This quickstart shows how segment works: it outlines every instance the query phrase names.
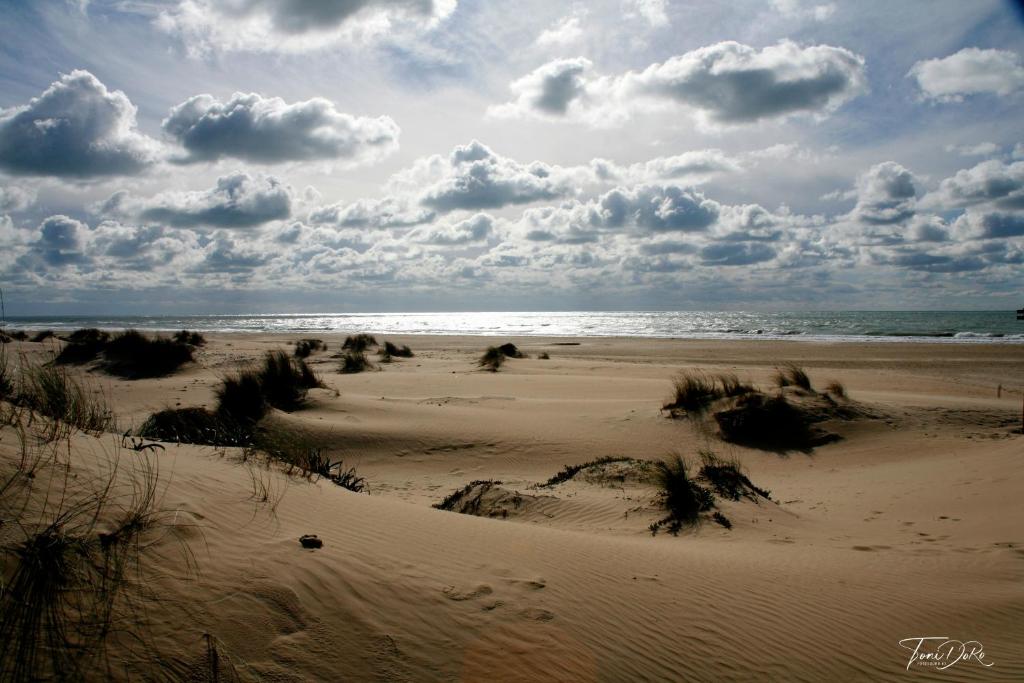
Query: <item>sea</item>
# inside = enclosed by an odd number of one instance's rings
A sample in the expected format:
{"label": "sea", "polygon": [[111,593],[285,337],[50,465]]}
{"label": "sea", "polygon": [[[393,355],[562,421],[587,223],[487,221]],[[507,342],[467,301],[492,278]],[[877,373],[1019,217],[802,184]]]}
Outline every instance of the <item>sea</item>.
{"label": "sea", "polygon": [[154,316],[7,316],[6,329],[52,330],[62,331],[86,327],[167,331],[186,329],[205,332],[326,334],[363,332],[402,335],[469,335],[492,336],[627,337],[698,339],[763,339],[850,342],[883,341],[929,341],[945,343],[1024,343],[1024,321],[1017,321],[1014,310],[1004,311],[819,311],[815,312],[663,311],[468,312],[348,313],[315,313]]}

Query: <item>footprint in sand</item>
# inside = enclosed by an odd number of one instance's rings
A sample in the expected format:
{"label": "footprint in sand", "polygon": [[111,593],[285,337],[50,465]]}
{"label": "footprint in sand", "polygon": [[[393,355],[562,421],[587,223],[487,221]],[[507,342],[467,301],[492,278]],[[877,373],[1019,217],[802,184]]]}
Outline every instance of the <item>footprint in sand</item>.
{"label": "footprint in sand", "polygon": [[539,608],[528,608],[519,612],[519,615],[524,618],[533,621],[547,622],[555,619],[555,614],[547,610]]}
{"label": "footprint in sand", "polygon": [[451,585],[444,587],[443,592],[448,599],[455,601],[463,601],[470,600],[489,595],[493,593],[493,589],[489,586],[485,584],[479,584],[476,588],[469,590],[460,590]]}

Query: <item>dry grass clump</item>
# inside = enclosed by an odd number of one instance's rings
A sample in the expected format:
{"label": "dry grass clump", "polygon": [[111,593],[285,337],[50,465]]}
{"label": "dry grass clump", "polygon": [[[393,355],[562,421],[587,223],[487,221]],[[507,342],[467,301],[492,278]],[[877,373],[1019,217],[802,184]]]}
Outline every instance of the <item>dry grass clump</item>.
{"label": "dry grass clump", "polygon": [[343,374],[353,374],[372,369],[372,364],[368,359],[363,351],[346,351],[342,357],[339,369],[339,372]]}
{"label": "dry grass clump", "polygon": [[673,382],[673,395],[670,401],[663,405],[663,410],[677,411],[681,410],[690,413],[700,413],[706,410],[710,404],[721,398],[739,396],[757,391],[753,385],[740,381],[736,375],[725,373],[714,375],[696,371],[682,371]]}
{"label": "dry grass clump", "polygon": [[158,441],[219,446],[249,446],[252,441],[251,430],[232,419],[226,419],[221,415],[200,407],[169,408],[150,415],[138,431],[139,436]]}
{"label": "dry grass clump", "polygon": [[517,359],[526,358],[526,355],[519,350],[513,343],[504,343],[497,348],[508,358],[513,358]]}
{"label": "dry grass clump", "polygon": [[575,465],[566,465],[558,472],[542,484],[537,485],[537,488],[541,488],[552,487],[570,480],[574,478],[579,472],[589,469],[612,463],[629,462],[639,462],[632,458],[619,456],[606,456],[583,463]]}
{"label": "dry grass clump", "polygon": [[538,355],[538,359],[543,360],[547,360],[551,358],[547,352],[542,352]]}
{"label": "dry grass clump", "polygon": [[714,505],[714,499],[711,493],[691,480],[688,473],[688,466],[682,456],[676,454],[654,464],[655,479],[665,508],[669,513],[666,517],[653,523],[649,528],[654,535],[665,525],[670,533],[677,534],[684,525],[693,524],[699,520],[700,513],[710,510]]}
{"label": "dry grass clump", "polygon": [[740,397],[733,408],[717,412],[714,416],[723,439],[738,444],[775,450],[806,450],[823,442],[811,427],[811,417],[802,409],[794,405],[783,395],[772,396],[756,393]]}
{"label": "dry grass clump", "polygon": [[342,345],[342,350],[349,350],[358,353],[363,353],[371,346],[378,346],[379,344],[374,336],[364,333],[360,333],[355,335],[347,336]]}
{"label": "dry grass clump", "polygon": [[66,432],[68,428],[94,433],[109,431],[114,427],[114,416],[102,392],[93,390],[74,378],[65,369],[50,365],[42,366],[26,366],[22,368],[18,384],[14,391],[13,402],[31,412],[50,419],[52,430],[47,436],[51,439]]}
{"label": "dry grass clump", "polygon": [[825,391],[835,397],[844,399],[848,398],[848,395],[844,385],[838,381],[834,380],[828,383],[825,388]]}
{"label": "dry grass clump", "polygon": [[36,343],[40,343],[56,336],[52,330],[44,330],[36,333],[29,341]]}
{"label": "dry grass clump", "polygon": [[100,358],[102,368],[111,374],[126,378],[140,378],[164,376],[171,374],[184,364],[193,360],[193,343],[159,336],[148,337],[135,330],[128,330],[111,338],[108,333],[94,329],[83,329],[73,333],[66,338],[67,343],[55,360],[57,364],[84,364]]}
{"label": "dry grass clump", "polygon": [[380,352],[381,355],[385,355],[402,358],[410,358],[415,356],[409,346],[405,345],[400,347],[389,341],[385,341],[383,347]]}
{"label": "dry grass clump", "polygon": [[795,386],[806,391],[812,391],[812,385],[809,377],[803,368],[793,363],[789,363],[777,369],[774,378],[775,383],[779,387]]}
{"label": "dry grass clump", "polygon": [[742,496],[755,501],[758,496],[770,500],[770,491],[758,487],[743,473],[741,464],[737,461],[725,461],[720,459],[712,451],[702,451],[700,455],[702,459],[702,466],[699,472],[699,476],[710,484],[717,495],[737,502]]}
{"label": "dry grass clump", "polygon": [[308,366],[303,359],[291,359],[283,351],[271,351],[265,356],[263,365],[257,374],[261,392],[268,404],[281,410],[290,411],[298,409],[305,401],[308,389],[322,387],[323,383]]}
{"label": "dry grass clump", "polygon": [[[483,497],[491,489],[502,484],[499,480],[475,480],[463,487],[452,492],[440,502],[431,506],[436,509],[457,512],[465,514],[477,514]],[[476,488],[476,496],[470,496]]]}
{"label": "dry grass clump", "polygon": [[181,330],[172,335],[172,340],[177,343],[182,344],[186,344],[195,347],[204,346],[207,342],[206,337],[197,331]]}
{"label": "dry grass clump", "polygon": [[487,348],[481,357],[477,361],[478,366],[492,372],[497,372],[504,363],[506,356],[498,347],[492,346]]}
{"label": "dry grass clump", "polygon": [[[45,452],[25,453],[42,443],[23,439],[23,457],[3,483],[4,496],[0,497],[0,516],[8,523],[0,540],[0,565],[4,570],[5,583],[0,588],[0,681],[15,681],[108,679],[132,666],[151,671],[162,658],[147,636],[145,617],[139,606],[156,598],[146,588],[148,582],[142,556],[166,537],[175,537],[190,568],[194,559],[173,520],[173,511],[161,508],[157,461],[141,454],[123,460],[117,452],[98,464],[98,473],[79,470],[56,456],[71,444],[52,444]],[[121,644],[116,659],[109,657],[109,647]],[[31,472],[23,467],[26,462],[33,464]]]}
{"label": "dry grass clump", "polygon": [[0,330],[0,343],[9,343],[12,341],[25,341],[29,339],[28,334],[22,330]]}
{"label": "dry grass clump", "polygon": [[327,346],[322,340],[309,338],[310,339],[300,339],[295,344],[294,357],[304,359],[310,356],[313,352],[326,350]]}

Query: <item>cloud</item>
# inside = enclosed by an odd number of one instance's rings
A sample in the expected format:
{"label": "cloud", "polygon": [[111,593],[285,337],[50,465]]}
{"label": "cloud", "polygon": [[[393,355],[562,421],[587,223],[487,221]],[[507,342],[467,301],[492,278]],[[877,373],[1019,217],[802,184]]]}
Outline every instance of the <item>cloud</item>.
{"label": "cloud", "polygon": [[544,30],[538,37],[535,42],[539,47],[558,47],[574,43],[580,39],[583,33],[580,22],[580,17],[574,14],[569,16],[564,17],[556,22],[549,28]]}
{"label": "cloud", "polygon": [[658,28],[668,26],[669,20],[666,9],[666,0],[625,0],[626,7],[634,12],[648,24],[653,27]]}
{"label": "cloud", "polygon": [[31,206],[36,202],[37,194],[34,189],[22,187],[14,185],[0,187],[0,213],[19,212],[23,211]]}
{"label": "cloud", "polygon": [[955,153],[961,156],[990,156],[1000,152],[1000,147],[994,143],[988,142],[982,142],[972,145],[958,145],[950,144],[945,147],[945,151]]}
{"label": "cloud", "polygon": [[857,180],[857,203],[851,216],[862,223],[885,225],[903,222],[915,215],[917,191],[913,174],[896,162],[886,161],[872,167]]}
{"label": "cloud", "polygon": [[0,114],[0,169],[14,175],[53,176],[85,179],[106,176],[135,174],[144,170],[155,161],[159,151],[159,143],[137,132],[136,108],[122,91],[110,91],[88,71],[76,70],[64,75],[26,105],[3,110]]}
{"label": "cloud", "polygon": [[495,221],[493,217],[487,214],[479,213],[465,220],[449,225],[437,226],[416,231],[409,237],[414,241],[435,246],[459,246],[484,242],[492,233]]}
{"label": "cloud", "polygon": [[988,160],[980,163],[969,169],[960,170],[953,176],[942,181],[937,191],[926,196],[923,201],[928,206],[948,209],[987,204],[1000,209],[1024,209],[1024,161],[1007,164],[998,160]]}
{"label": "cloud", "polygon": [[38,257],[46,266],[61,267],[66,265],[83,263],[88,260],[83,250],[85,237],[88,232],[88,226],[65,215],[55,215],[47,218],[41,223],[38,229],[39,236],[37,241],[31,245],[31,255]]}
{"label": "cloud", "polygon": [[460,209],[473,210],[489,209],[553,199],[571,193],[573,184],[571,176],[562,168],[538,162],[523,164],[497,154],[478,141],[474,140],[467,145],[455,147],[448,157],[437,155],[417,160],[411,167],[391,176],[390,186],[397,191],[416,194],[420,204],[441,213]]}
{"label": "cloud", "polygon": [[1005,96],[1024,88],[1024,68],[1018,55],[1011,51],[970,47],[944,58],[925,60],[915,63],[906,76],[915,78],[923,96],[941,101],[961,101],[965,95],[988,93]]}
{"label": "cloud", "polygon": [[408,206],[406,202],[392,197],[381,199],[362,199],[349,203],[340,202],[314,209],[309,215],[309,222],[316,224],[328,224],[340,227],[357,227],[382,229],[412,226],[432,221],[436,214],[430,210]]}
{"label": "cloud", "polygon": [[828,20],[835,12],[837,8],[836,4],[832,2],[818,4],[801,2],[801,0],[772,0],[773,7],[782,15],[788,19],[810,19],[820,22]]}
{"label": "cloud", "polygon": [[187,154],[183,162],[212,161],[227,157],[265,164],[317,160],[342,161],[349,165],[376,161],[397,150],[400,128],[391,118],[384,116],[376,118],[358,117],[338,111],[330,100],[319,98],[289,104],[277,97],[266,97],[253,93],[236,93],[225,103],[207,94],[197,95],[174,107],[162,124],[163,130],[183,146]]}
{"label": "cloud", "polygon": [[777,255],[775,249],[768,245],[759,243],[721,243],[709,245],[701,249],[700,256],[704,265],[730,266],[749,265],[771,260]]}
{"label": "cloud", "polygon": [[1018,213],[979,211],[967,211],[953,224],[957,234],[966,239],[1002,239],[1024,237],[1024,213]]}
{"label": "cloud", "polygon": [[340,44],[363,44],[381,39],[432,30],[455,10],[455,0],[181,0],[173,8],[160,13],[156,23],[159,28],[182,39],[192,54],[197,55],[221,51],[302,52]]}
{"label": "cloud", "polygon": [[868,90],[863,57],[843,48],[824,45],[802,46],[787,40],[759,50],[730,40],[705,47],[651,65],[639,73],[631,71],[615,76],[590,75],[591,62],[582,58],[553,60],[510,84],[515,100],[489,108],[488,114],[495,117],[579,120],[598,127],[622,125],[638,112],[680,107],[693,114],[703,126],[748,124],[767,119],[780,119],[799,114],[825,115]]}
{"label": "cloud", "polygon": [[292,195],[290,188],[272,176],[251,175],[242,171],[218,178],[215,188],[209,190],[185,192],[166,192],[144,200],[127,200],[120,205],[121,210],[135,214],[140,220],[176,227],[246,228],[262,225],[271,221],[285,219],[291,215]]}

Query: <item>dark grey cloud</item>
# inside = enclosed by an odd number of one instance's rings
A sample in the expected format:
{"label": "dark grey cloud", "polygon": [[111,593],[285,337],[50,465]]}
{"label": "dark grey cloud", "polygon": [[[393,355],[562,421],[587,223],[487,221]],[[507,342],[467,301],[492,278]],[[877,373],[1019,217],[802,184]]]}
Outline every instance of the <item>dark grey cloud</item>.
{"label": "dark grey cloud", "polygon": [[1024,212],[1011,213],[1007,212],[981,212],[969,211],[957,220],[956,226],[958,233],[967,239],[1003,239],[1019,237],[1024,237]]}
{"label": "dark grey cloud", "polygon": [[45,264],[55,267],[60,267],[71,264],[82,264],[89,260],[84,252],[84,240],[88,232],[88,226],[65,215],[56,215],[47,218],[39,225],[39,238],[32,246],[32,250]]}
{"label": "dark grey cloud", "polygon": [[704,265],[731,266],[755,264],[773,259],[776,255],[776,250],[767,244],[759,243],[720,243],[708,245],[701,249],[700,256]]}
{"label": "dark grey cloud", "polygon": [[178,227],[250,228],[269,222],[288,218],[291,214],[291,193],[288,187],[272,176],[251,175],[243,172],[237,172],[217,179],[216,187],[206,191],[165,193],[141,202],[136,208],[138,217],[143,220]]}
{"label": "dark grey cloud", "polygon": [[876,262],[913,270],[938,273],[953,273],[979,271],[986,267],[985,261],[975,256],[962,256],[904,249],[900,249],[886,256],[876,256]]}
{"label": "dark grey cloud", "polygon": [[88,71],[76,70],[63,76],[40,95],[25,105],[0,111],[0,169],[15,175],[71,177],[85,179],[106,176],[133,174],[143,171],[157,158],[159,144],[138,132],[136,125],[136,109],[123,92],[109,90]]}
{"label": "dark grey cloud", "polygon": [[321,97],[290,104],[279,98],[250,94],[236,93],[226,103],[206,94],[197,95],[174,107],[162,125],[165,132],[176,140],[188,153],[183,162],[212,161],[227,157],[268,164],[297,161],[329,160],[357,164],[378,160],[397,150],[400,128],[390,117],[358,117],[338,111],[332,102]]}

